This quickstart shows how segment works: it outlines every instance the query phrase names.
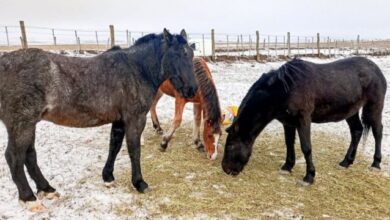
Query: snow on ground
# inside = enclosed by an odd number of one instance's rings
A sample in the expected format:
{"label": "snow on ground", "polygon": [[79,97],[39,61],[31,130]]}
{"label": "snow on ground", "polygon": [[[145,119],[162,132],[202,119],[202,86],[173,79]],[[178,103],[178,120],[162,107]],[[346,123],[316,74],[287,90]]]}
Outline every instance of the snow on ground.
{"label": "snow on ground", "polygon": [[[40,219],[44,218],[67,219],[114,219],[121,218],[112,212],[112,206],[125,202],[132,201],[135,191],[121,188],[105,189],[100,178],[95,176],[101,170],[107,154],[110,129],[109,125],[95,128],[81,129],[60,127],[48,122],[40,122],[37,127],[36,144],[39,165],[49,181],[62,195],[61,200],[50,203],[45,200],[45,204],[50,210],[39,214],[32,214],[19,207],[16,187],[13,182],[4,156],[0,156],[0,219]],[[283,64],[283,62],[266,63],[262,64],[254,62],[237,62],[230,63],[221,62],[209,64],[219,93],[221,106],[224,110],[228,105],[239,105],[250,86],[264,73]],[[384,113],[383,167],[387,176],[388,174],[390,157],[390,96],[388,91]],[[169,122],[173,116],[174,108],[174,100],[164,95],[158,106],[159,117],[163,123]],[[321,130],[341,135],[349,136],[348,125],[344,122],[317,125],[313,125],[313,130]],[[372,58],[381,68],[390,84],[390,56],[381,58]],[[4,126],[0,122],[0,155],[4,155],[7,143],[7,134]],[[373,139],[371,134],[364,152],[371,158],[373,154]],[[192,121],[192,106],[187,104],[184,114],[184,121]],[[141,206],[130,218],[143,218],[148,217]],[[281,131],[282,127],[278,122],[272,122],[266,129]],[[313,58],[307,59],[316,62],[328,62],[331,60],[320,60]],[[30,179],[30,185],[34,190],[35,186]],[[151,127],[150,120],[147,125]],[[121,159],[118,164],[123,163]]]}

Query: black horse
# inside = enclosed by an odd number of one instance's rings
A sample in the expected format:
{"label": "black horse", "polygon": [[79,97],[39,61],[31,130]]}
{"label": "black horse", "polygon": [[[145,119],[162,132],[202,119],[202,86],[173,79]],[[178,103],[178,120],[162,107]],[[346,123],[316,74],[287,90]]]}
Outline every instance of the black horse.
{"label": "black horse", "polygon": [[[377,65],[368,59],[360,57],[354,57],[326,64],[317,64],[297,59],[288,62],[279,68],[263,75],[250,89],[240,105],[237,118],[227,130],[228,134],[222,165],[223,169],[227,174],[236,175],[240,173],[250,158],[253,144],[256,138],[269,122],[276,119],[283,124],[287,149],[286,163],[280,169],[285,172],[290,172],[295,164],[295,156],[294,145],[296,129],[300,138],[301,148],[305,158],[307,167],[306,174],[302,183],[308,185],[313,183],[315,175],[315,169],[312,161],[310,131],[311,123],[337,122],[345,119],[349,126],[351,134],[351,142],[346,155],[340,166],[347,168],[354,161],[358,144],[365,128],[366,133],[371,127],[375,140],[375,153],[372,167],[380,169],[381,156],[382,122],[382,113],[387,84],[386,80]],[[363,126],[359,117],[359,111],[363,107],[362,116]]]}
{"label": "black horse", "polygon": [[91,58],[68,57],[43,51],[39,49],[20,50],[3,55],[0,59],[0,118],[6,126],[8,134],[8,146],[6,152],[6,159],[11,171],[12,177],[18,189],[20,199],[30,210],[38,211],[44,208],[37,200],[29,185],[23,167],[26,166],[29,174],[36,184],[39,196],[48,197],[53,197],[55,190],[43,176],[38,166],[34,144],[36,124],[41,120],[47,120],[62,125],[73,127],[89,127],[112,123],[112,133],[117,135],[111,137],[110,146],[126,137],[127,144],[132,166],[132,183],[139,192],[144,192],[148,187],[141,174],[140,159],[140,136],[145,126],[146,116],[161,83],[168,78],[183,97],[193,97],[198,89],[192,68],[193,50],[188,46],[186,32],[183,30],[180,35],[171,35],[165,28],[163,34],[151,34],[139,39],[132,47],[125,49],[116,49]]}

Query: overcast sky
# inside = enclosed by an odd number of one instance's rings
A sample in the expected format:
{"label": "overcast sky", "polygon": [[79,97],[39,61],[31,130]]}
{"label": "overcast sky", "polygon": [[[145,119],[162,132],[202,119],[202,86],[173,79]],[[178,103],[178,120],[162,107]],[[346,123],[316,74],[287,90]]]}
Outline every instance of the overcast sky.
{"label": "overcast sky", "polygon": [[353,37],[360,33],[362,38],[390,38],[390,0],[270,0],[266,1],[244,0],[235,1],[231,0],[154,0],[63,0],[59,1],[51,0],[0,0],[0,25],[18,25],[18,20],[24,20],[27,26],[37,26],[63,28],[96,29],[106,29],[109,24],[114,24],[117,29],[123,29],[160,32],[164,26],[174,32],[178,32],[182,28],[186,28],[187,32],[208,33],[211,28],[215,29],[217,33],[252,33],[257,30],[264,34],[285,34],[288,30],[294,35],[312,35],[317,32],[334,37]]}

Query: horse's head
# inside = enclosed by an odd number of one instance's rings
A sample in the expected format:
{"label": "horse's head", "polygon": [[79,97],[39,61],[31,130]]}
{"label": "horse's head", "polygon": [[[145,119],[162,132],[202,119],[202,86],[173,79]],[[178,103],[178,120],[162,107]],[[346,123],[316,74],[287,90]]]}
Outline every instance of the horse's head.
{"label": "horse's head", "polygon": [[233,123],[230,127],[225,130],[228,134],[226,141],[224,152],[224,156],[222,162],[222,167],[225,173],[232,175],[238,175],[242,171],[244,167],[247,163],[251,155],[253,142],[251,141],[246,141],[245,138],[241,137],[239,130],[240,129],[238,124]]}
{"label": "horse's head", "polygon": [[219,149],[219,140],[222,133],[221,129],[224,118],[221,119],[223,120],[218,120],[214,121],[210,119],[207,120],[204,124],[203,138],[205,146],[208,159],[213,160],[215,160],[217,157]]}
{"label": "horse's head", "polygon": [[182,97],[186,98],[193,97],[196,93],[197,89],[197,85],[193,71],[193,65],[192,61],[194,56],[193,50],[187,42],[187,36],[186,31],[182,30],[180,35],[173,35],[169,33],[165,28],[163,33],[165,44],[162,61],[162,72],[169,74],[167,77],[175,88],[180,94]]}

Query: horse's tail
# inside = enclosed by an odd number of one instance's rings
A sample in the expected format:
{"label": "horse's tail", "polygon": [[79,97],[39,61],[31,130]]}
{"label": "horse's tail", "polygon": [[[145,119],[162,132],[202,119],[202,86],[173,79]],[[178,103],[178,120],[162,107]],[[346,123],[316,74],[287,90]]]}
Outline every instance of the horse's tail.
{"label": "horse's tail", "polygon": [[195,58],[193,62],[194,71],[195,75],[201,95],[201,97],[203,100],[206,112],[208,119],[214,123],[219,124],[221,120],[222,116],[216,87],[212,78],[211,72],[208,67],[206,61],[202,58]]}
{"label": "horse's tail", "polygon": [[367,113],[368,112],[364,109],[368,107],[363,107],[362,115],[361,119],[362,117],[363,129],[363,136],[362,145],[364,150],[366,143],[369,134],[370,128],[371,130],[371,125],[370,125]]}

